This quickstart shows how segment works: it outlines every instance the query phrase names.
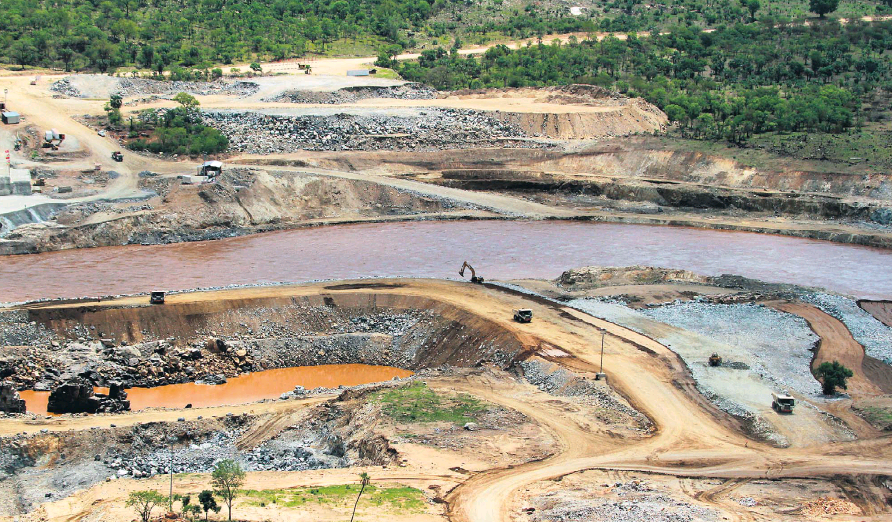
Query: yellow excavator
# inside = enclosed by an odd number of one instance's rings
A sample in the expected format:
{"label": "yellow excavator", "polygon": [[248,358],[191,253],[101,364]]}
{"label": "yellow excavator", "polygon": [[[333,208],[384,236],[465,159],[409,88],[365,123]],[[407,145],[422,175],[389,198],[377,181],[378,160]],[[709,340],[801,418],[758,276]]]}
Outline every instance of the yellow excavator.
{"label": "yellow excavator", "polygon": [[484,278],[476,276],[475,270],[466,260],[459,271],[460,276],[464,277],[466,268],[471,271],[471,277],[470,281],[473,283],[481,284],[484,282]]}

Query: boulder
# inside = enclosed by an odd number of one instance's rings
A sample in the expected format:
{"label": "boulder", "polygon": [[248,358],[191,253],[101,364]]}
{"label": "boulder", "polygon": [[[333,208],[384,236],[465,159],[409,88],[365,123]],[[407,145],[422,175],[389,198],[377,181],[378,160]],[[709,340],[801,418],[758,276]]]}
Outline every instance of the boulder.
{"label": "boulder", "polygon": [[117,382],[110,383],[109,394],[96,394],[89,382],[81,378],[74,378],[58,386],[51,392],[47,407],[48,411],[54,413],[112,413],[130,410],[130,402],[126,399],[127,395],[121,383]]}
{"label": "boulder", "polygon": [[25,413],[26,409],[25,401],[22,400],[18,392],[12,384],[7,382],[2,382],[0,385],[0,412],[5,413]]}
{"label": "boulder", "polygon": [[52,413],[79,413],[83,412],[94,413],[98,410],[98,402],[94,396],[94,391],[92,385],[85,380],[80,378],[73,378],[53,389],[48,400],[47,410]]}

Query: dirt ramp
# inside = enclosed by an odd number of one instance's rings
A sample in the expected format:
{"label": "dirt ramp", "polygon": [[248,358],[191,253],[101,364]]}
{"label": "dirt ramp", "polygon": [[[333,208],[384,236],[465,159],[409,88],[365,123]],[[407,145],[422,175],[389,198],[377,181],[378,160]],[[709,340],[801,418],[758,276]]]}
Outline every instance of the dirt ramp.
{"label": "dirt ramp", "polygon": [[587,139],[661,132],[669,121],[662,111],[642,100],[632,99],[622,104],[595,111],[548,113],[500,112],[492,113],[496,118],[515,126],[528,135],[536,137],[545,137],[555,139]]}

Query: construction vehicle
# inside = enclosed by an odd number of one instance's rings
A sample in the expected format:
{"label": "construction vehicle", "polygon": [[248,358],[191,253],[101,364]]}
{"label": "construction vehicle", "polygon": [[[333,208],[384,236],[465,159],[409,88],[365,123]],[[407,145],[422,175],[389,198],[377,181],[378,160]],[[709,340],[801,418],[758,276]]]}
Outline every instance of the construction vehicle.
{"label": "construction vehicle", "polygon": [[530,323],[532,319],[533,314],[531,309],[515,309],[513,318],[516,322],[523,323]]}
{"label": "construction vehicle", "polygon": [[114,151],[111,155],[112,159],[117,162],[122,162],[123,160],[123,156],[121,152],[119,151]]}
{"label": "construction vehicle", "polygon": [[475,270],[466,260],[459,271],[459,275],[464,277],[465,272],[465,268],[470,269],[471,273],[471,277],[470,281],[473,283],[482,284],[485,280],[481,277],[477,277]]}
{"label": "construction vehicle", "polygon": [[795,399],[786,392],[782,393],[772,393],[772,408],[779,413],[793,413],[793,409],[795,405]]}
{"label": "construction vehicle", "polygon": [[65,139],[66,135],[58,132],[56,129],[53,129],[45,131],[44,136],[44,142],[41,148],[50,148],[53,150],[58,150],[60,146]]}
{"label": "construction vehicle", "polygon": [[722,357],[717,354],[718,353],[714,353],[709,357],[708,362],[709,366],[713,367],[717,367],[722,365]]}
{"label": "construction vehicle", "polygon": [[38,74],[29,84],[33,86],[38,84],[38,82],[41,78],[40,74],[39,76]]}
{"label": "construction vehicle", "polygon": [[161,291],[152,291],[150,294],[150,304],[164,304],[165,300],[165,292]]}

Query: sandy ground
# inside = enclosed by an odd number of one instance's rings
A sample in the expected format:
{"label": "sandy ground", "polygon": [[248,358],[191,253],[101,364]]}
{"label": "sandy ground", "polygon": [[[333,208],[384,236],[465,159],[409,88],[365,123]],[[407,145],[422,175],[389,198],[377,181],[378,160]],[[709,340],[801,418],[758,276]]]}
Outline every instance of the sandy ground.
{"label": "sandy ground", "polygon": [[[539,301],[493,287],[448,282],[402,280],[403,287],[379,288],[376,292],[424,296],[453,304],[493,321],[515,333],[531,350],[564,366],[582,371],[597,371],[601,327],[607,330],[605,357],[610,384],[634,406],[652,419],[657,429],[652,436],[636,438],[621,437],[567,416],[560,405],[503,392],[486,374],[448,383],[449,388],[467,392],[520,412],[539,423],[555,441],[553,457],[507,468],[495,468],[466,477],[432,470],[453,467],[456,463],[431,460],[418,480],[430,480],[438,474],[461,484],[446,496],[449,519],[457,521],[501,521],[520,508],[515,505],[515,493],[532,484],[589,469],[654,471],[673,475],[738,479],[795,477],[819,477],[835,474],[889,474],[890,447],[884,437],[784,449],[774,448],[743,437],[732,421],[712,407],[695,391],[684,366],[670,349],[649,337],[563,306]],[[322,285],[307,285],[241,289],[174,295],[170,299],[186,303],[198,300],[238,299],[266,295],[297,296],[325,292],[363,292],[361,283],[338,290],[323,289]],[[100,498],[107,502],[124,494],[91,491],[54,506],[52,520],[65,520]],[[345,480],[336,474],[299,474],[272,475],[295,484],[317,479],[340,484]],[[108,418],[90,417],[51,424],[50,429],[86,428],[91,422],[107,423]],[[521,307],[533,308],[535,320],[522,326],[511,321],[511,310]],[[380,475],[382,481],[414,476],[412,466]],[[143,298],[124,298],[88,306],[140,305]],[[155,412],[157,420],[180,417],[182,412]],[[803,431],[815,429],[808,416],[800,416]],[[32,305],[37,307],[82,306],[86,303]],[[28,427],[15,422],[6,432],[20,431]],[[567,355],[553,358],[555,348]]]}

